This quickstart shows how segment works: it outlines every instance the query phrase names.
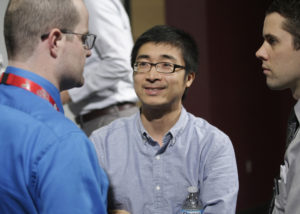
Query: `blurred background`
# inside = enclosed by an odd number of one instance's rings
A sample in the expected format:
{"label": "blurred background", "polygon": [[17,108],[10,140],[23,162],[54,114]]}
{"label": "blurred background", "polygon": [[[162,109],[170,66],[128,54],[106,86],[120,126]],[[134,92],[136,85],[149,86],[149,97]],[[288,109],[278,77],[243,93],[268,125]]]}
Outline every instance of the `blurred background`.
{"label": "blurred background", "polygon": [[[266,0],[187,0],[183,1],[177,0],[123,0],[124,5],[130,17],[134,39],[150,27],[159,24],[166,24],[176,26],[190,33],[197,41],[199,49],[199,74],[188,92],[184,105],[190,112],[207,120],[225,132],[231,139],[235,149],[239,173],[240,187],[237,208],[237,214],[256,214],[267,213],[267,208],[272,195],[273,179],[279,172],[279,166],[283,159],[285,143],[286,122],[290,111],[295,102],[292,98],[290,91],[272,91],[267,88],[260,61],[255,58],[255,53],[262,42],[262,29],[265,11],[270,1]],[[3,38],[3,18],[8,0],[0,0],[0,51],[5,65],[7,64],[6,53]]]}

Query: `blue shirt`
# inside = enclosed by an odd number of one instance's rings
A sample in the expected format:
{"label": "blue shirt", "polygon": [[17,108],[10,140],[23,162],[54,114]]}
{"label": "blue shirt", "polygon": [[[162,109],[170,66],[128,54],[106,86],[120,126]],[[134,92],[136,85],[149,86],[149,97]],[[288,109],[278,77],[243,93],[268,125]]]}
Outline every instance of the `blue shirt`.
{"label": "blue shirt", "polygon": [[[24,89],[10,85],[0,84],[0,202],[0,214],[24,213],[37,214],[35,213],[59,214],[106,213],[106,196],[108,185],[108,181],[105,173],[99,166],[96,154],[93,145],[79,128],[64,116],[63,112],[57,112],[48,101]],[[55,86],[43,78],[33,73],[9,66],[6,71],[31,80],[43,87],[54,99],[59,109],[63,111],[59,92]]]}
{"label": "blue shirt", "polygon": [[188,186],[197,186],[199,190],[199,198],[204,205],[204,214],[235,214],[238,186],[238,177],[235,156],[231,141],[225,134],[204,120],[194,116],[182,108],[180,118],[164,137],[162,147],[152,139],[143,126],[140,117],[139,113],[127,118],[118,119],[105,127],[93,132],[91,139],[95,145],[100,163],[108,174],[111,189],[108,200],[109,208],[126,210],[133,214],[173,214],[180,213],[183,203],[188,194],[187,190]]}

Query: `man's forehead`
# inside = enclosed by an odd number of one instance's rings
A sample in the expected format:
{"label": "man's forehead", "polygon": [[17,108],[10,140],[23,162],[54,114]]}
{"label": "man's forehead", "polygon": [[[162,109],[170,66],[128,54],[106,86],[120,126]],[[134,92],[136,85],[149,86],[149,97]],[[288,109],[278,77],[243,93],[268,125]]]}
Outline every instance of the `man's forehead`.
{"label": "man's forehead", "polygon": [[283,27],[283,25],[286,19],[278,13],[276,12],[269,14],[265,17],[263,29],[263,34],[271,34],[272,32],[275,33],[275,32],[284,30]]}
{"label": "man's forehead", "polygon": [[76,31],[77,30],[81,33],[87,33],[89,32],[88,29],[89,16],[88,11],[85,4],[83,0],[73,0],[74,4],[75,7],[79,14],[80,18],[80,20],[76,27]]}
{"label": "man's forehead", "polygon": [[137,59],[149,59],[153,58],[164,59],[176,60],[176,57],[170,54],[160,54],[155,56],[146,54],[139,54],[137,57]]}
{"label": "man's forehead", "polygon": [[164,58],[168,58],[172,57],[175,58],[174,55],[181,55],[181,49],[178,47],[174,45],[167,43],[159,43],[149,42],[144,44],[139,48],[138,55],[139,56],[149,57],[154,55],[157,57]]}

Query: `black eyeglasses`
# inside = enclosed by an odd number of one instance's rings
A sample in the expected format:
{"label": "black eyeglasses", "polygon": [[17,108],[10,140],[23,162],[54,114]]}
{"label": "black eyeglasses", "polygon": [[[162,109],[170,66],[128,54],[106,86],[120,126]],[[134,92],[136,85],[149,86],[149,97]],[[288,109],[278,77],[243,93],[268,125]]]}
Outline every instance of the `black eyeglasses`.
{"label": "black eyeglasses", "polygon": [[187,68],[186,67],[172,63],[166,62],[151,63],[149,62],[135,62],[134,65],[134,72],[142,73],[144,72],[148,72],[151,70],[152,66],[155,66],[157,72],[162,73],[173,73],[175,72],[177,68],[183,69]]}
{"label": "black eyeglasses", "polygon": [[[93,48],[95,41],[97,36],[93,34],[87,34],[89,33],[85,34],[76,33],[66,30],[59,30],[64,34],[71,34],[79,36],[81,36],[81,40],[85,49],[89,50]],[[49,33],[46,34],[43,34],[41,37],[42,40],[46,39],[47,37],[48,39]]]}

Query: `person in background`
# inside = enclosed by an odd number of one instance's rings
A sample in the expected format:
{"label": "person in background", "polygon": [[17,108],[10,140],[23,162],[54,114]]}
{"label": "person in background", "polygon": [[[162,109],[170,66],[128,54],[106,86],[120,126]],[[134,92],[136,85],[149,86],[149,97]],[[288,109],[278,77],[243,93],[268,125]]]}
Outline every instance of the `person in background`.
{"label": "person in background", "polygon": [[5,67],[5,66],[3,62],[3,58],[1,52],[0,55],[0,75],[3,71],[4,73]]}
{"label": "person in background", "polygon": [[[262,68],[266,78],[266,83],[270,89],[276,90],[291,89],[295,101],[300,99],[300,0],[274,0],[270,5],[266,12],[263,29],[263,35],[264,41],[260,48],[256,51],[256,57],[262,61]],[[300,195],[300,135],[298,132],[300,113],[300,102],[298,101],[292,110],[289,120],[285,155],[283,164],[280,167],[280,175],[278,179],[275,179],[274,194],[269,213],[278,214],[285,214],[300,213],[300,205],[299,201]]]}
{"label": "person in background", "polygon": [[86,58],[91,55],[91,50],[96,36],[88,33],[88,12],[82,0],[10,0],[5,14],[4,27],[5,40],[8,56],[8,66],[5,71],[0,77],[0,168],[0,214],[22,213],[39,214],[43,213],[102,214],[107,213],[107,198],[108,182],[106,174],[99,166],[96,153],[93,145],[82,131],[71,121],[65,117],[59,91],[82,85],[84,80],[82,74]]}
{"label": "person in background", "polygon": [[97,39],[95,43],[95,47],[92,51],[92,56],[87,60],[84,71],[85,83],[81,88],[75,88],[62,93],[62,97],[63,103],[69,103],[69,107],[71,111],[75,116],[76,121],[88,136],[96,129],[108,124],[116,118],[128,116],[133,114],[138,111],[138,107],[136,106],[137,98],[133,88],[132,77],[132,71],[130,65],[130,54],[133,44],[131,29],[128,16],[120,0],[85,0],[90,15],[89,30],[97,35]]}
{"label": "person in background", "polygon": [[110,188],[108,196],[108,204],[109,210],[124,210],[133,214],[142,213],[146,214],[159,213],[179,213],[188,194],[188,187],[196,186],[199,191],[199,198],[204,206],[204,213],[225,214],[235,214],[238,189],[238,176],[235,156],[233,147],[229,137],[203,119],[188,113],[182,104],[182,100],[187,90],[193,83],[198,67],[198,56],[197,45],[191,36],[182,30],[172,27],[163,25],[151,28],[138,38],[133,48],[131,56],[131,62],[133,69],[134,89],[140,100],[141,104],[140,112],[130,117],[116,120],[110,124],[93,132],[90,138],[94,144],[98,155],[99,161],[107,173],[110,181]]}

